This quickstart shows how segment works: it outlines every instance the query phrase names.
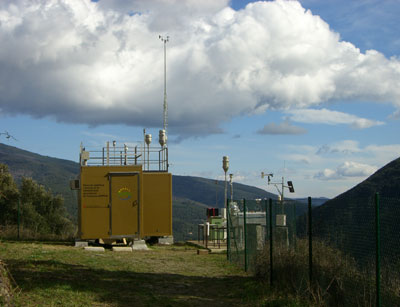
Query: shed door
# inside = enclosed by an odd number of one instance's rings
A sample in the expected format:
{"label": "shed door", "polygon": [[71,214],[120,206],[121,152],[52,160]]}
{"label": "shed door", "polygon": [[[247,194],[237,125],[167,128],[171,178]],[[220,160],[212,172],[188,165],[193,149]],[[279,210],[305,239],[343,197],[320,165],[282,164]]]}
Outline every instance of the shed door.
{"label": "shed door", "polygon": [[139,173],[133,173],[110,173],[110,211],[110,237],[126,237],[138,235],[139,233]]}

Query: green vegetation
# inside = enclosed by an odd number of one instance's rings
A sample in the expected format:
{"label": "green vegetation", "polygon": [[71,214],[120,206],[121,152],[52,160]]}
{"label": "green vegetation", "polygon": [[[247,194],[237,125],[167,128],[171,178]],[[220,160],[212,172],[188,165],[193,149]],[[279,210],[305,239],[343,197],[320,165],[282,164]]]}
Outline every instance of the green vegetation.
{"label": "green vegetation", "polygon": [[75,219],[77,215],[76,196],[69,188],[69,179],[75,179],[79,172],[79,164],[75,162],[71,161],[44,156],[40,155],[14,147],[3,144],[0,144],[0,162],[7,165],[17,184],[20,185],[23,177],[27,178],[31,178],[39,184],[44,186],[52,191],[56,195],[61,195],[64,199],[65,206],[69,214]]}
{"label": "green vegetation", "polygon": [[71,221],[68,219],[63,200],[60,196],[53,196],[52,193],[31,179],[23,177],[21,181],[21,187],[18,189],[6,165],[0,163],[0,223],[2,226],[1,237],[17,237],[17,224],[21,225],[20,229],[21,233],[24,238],[42,238],[55,236],[60,237],[69,237],[73,236],[75,228]]}
{"label": "green vegetation", "polygon": [[[313,281],[310,289],[309,284],[308,255],[308,244],[307,240],[298,240],[296,249],[292,249],[277,247],[274,252],[274,287],[286,292],[294,296],[306,298],[311,298],[312,303],[319,306],[375,306],[375,275],[374,265],[359,267],[355,259],[332,247],[320,241],[313,242]],[[400,284],[398,278],[398,272],[393,274],[393,270],[386,270],[384,267],[385,274],[392,274],[391,282],[385,282],[382,286],[382,296],[386,306],[399,306],[400,302]],[[259,254],[256,263],[256,276],[265,280],[269,280],[270,276],[269,265],[269,246],[266,246],[262,253]]]}
{"label": "green vegetation", "polygon": [[198,224],[203,223],[206,215],[206,210],[207,206],[187,199],[173,199],[173,230],[174,238],[175,242],[191,240],[197,240]]}
{"label": "green vegetation", "polygon": [[20,290],[19,294],[14,297],[15,306],[195,306],[302,306],[298,301],[269,290],[267,286],[236,267],[227,263],[226,255],[220,254],[197,255],[196,249],[188,246],[154,246],[148,251],[122,252],[92,252],[70,246],[64,243],[51,243],[2,241],[0,245],[0,253]]}

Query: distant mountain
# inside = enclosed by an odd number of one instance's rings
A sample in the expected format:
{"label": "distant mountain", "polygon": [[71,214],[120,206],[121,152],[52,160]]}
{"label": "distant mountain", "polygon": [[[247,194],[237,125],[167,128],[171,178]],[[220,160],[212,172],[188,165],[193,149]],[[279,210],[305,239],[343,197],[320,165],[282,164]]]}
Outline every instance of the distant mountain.
{"label": "distant mountain", "polygon": [[[329,199],[330,198],[322,197],[313,197],[312,200],[312,206],[318,206],[322,205],[328,201]],[[302,203],[308,204],[308,198],[295,198],[294,200],[299,202]]]}
{"label": "distant mountain", "polygon": [[[207,205],[206,206],[224,208],[224,200],[225,182],[223,181],[216,180],[199,177],[173,175],[173,196],[179,198],[184,198]],[[277,199],[276,195],[255,187],[233,182],[233,199],[240,199],[247,198],[245,199],[270,198]],[[227,193],[228,198],[230,198],[230,187],[228,182]]]}
{"label": "distant mountain", "polygon": [[359,203],[361,207],[367,204],[362,204],[358,201],[369,199],[377,192],[382,196],[388,198],[398,198],[400,195],[400,158],[398,158],[384,166],[368,178],[348,191],[332,199],[327,201],[320,207],[314,210],[316,215],[321,215],[324,213],[328,213],[331,211],[344,209],[348,208],[349,204]]}
{"label": "distant mountain", "polygon": [[[75,178],[79,173],[79,164],[75,162],[61,159],[44,156],[3,144],[0,144],[0,162],[8,165],[11,173],[18,183],[23,176],[32,178],[39,183],[50,189],[55,194],[59,194],[64,197],[66,209],[72,217],[76,219],[77,215],[77,198],[75,191],[71,191],[69,187],[69,180]],[[224,207],[224,181],[217,181],[200,177],[182,176],[173,175],[173,222],[174,234],[176,238],[182,240],[196,237],[197,231],[197,225],[206,218],[206,207]],[[238,183],[233,183],[233,187],[234,199],[278,198],[277,196],[258,188]],[[228,186],[228,198],[230,195],[229,184]]]}
{"label": "distant mountain", "polygon": [[[322,205],[313,209],[313,232],[314,236],[334,243],[344,251],[353,255],[358,259],[366,259],[373,256],[375,249],[375,217],[374,196],[377,191],[380,196],[380,212],[382,251],[385,256],[400,254],[400,241],[399,237],[400,229],[400,157],[380,169],[368,178],[348,191],[332,199],[327,201]],[[306,218],[302,216],[297,224],[299,230],[305,232],[306,226]]]}

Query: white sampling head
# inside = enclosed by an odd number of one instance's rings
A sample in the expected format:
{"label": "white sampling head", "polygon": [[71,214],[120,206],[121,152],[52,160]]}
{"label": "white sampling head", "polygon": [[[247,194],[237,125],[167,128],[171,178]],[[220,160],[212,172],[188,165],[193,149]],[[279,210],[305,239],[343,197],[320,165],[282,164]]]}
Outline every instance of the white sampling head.
{"label": "white sampling head", "polygon": [[223,156],[223,169],[225,173],[228,171],[229,167],[229,157],[227,156]]}
{"label": "white sampling head", "polygon": [[167,142],[167,138],[166,133],[164,129],[160,130],[159,131],[159,142],[162,147],[164,147],[164,144],[165,146]]}
{"label": "white sampling head", "polygon": [[145,141],[148,146],[151,144],[152,139],[152,135],[150,134],[146,134],[145,137]]}

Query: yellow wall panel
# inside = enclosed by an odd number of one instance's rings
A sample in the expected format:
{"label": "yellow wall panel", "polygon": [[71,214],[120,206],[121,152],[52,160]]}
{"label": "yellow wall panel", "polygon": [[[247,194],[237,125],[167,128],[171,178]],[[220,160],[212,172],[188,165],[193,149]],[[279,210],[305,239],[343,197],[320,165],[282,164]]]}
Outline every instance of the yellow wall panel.
{"label": "yellow wall panel", "polygon": [[[109,238],[110,236],[131,235],[137,234],[138,230],[138,211],[141,205],[140,201],[142,192],[141,189],[141,165],[131,166],[81,166],[80,182],[81,180],[79,208],[78,212],[79,216],[79,230],[81,239],[86,239]],[[115,203],[114,210],[110,204],[110,174],[112,174],[111,182],[113,182],[114,197],[112,203]],[[128,200],[121,200],[126,192],[131,192],[132,201]],[[137,173],[137,175],[123,176],[128,173]]]}
{"label": "yellow wall panel", "polygon": [[143,214],[143,235],[148,236],[165,236],[172,235],[172,175],[169,173],[155,173],[147,172],[143,174],[143,197],[144,201]]}
{"label": "yellow wall panel", "polygon": [[79,217],[79,231],[81,239],[105,239],[109,238],[138,236],[143,237],[172,235],[172,174],[163,172],[142,172],[142,165],[129,165],[127,166],[81,166],[80,178],[81,182],[78,213]]}

